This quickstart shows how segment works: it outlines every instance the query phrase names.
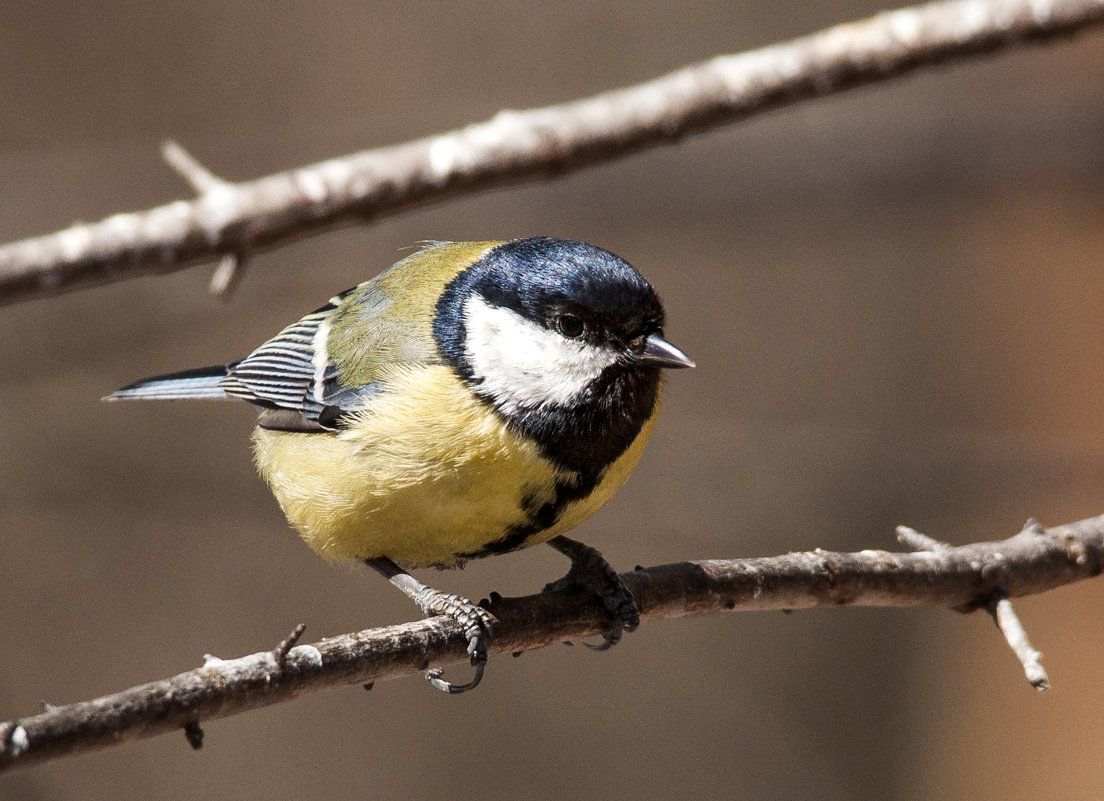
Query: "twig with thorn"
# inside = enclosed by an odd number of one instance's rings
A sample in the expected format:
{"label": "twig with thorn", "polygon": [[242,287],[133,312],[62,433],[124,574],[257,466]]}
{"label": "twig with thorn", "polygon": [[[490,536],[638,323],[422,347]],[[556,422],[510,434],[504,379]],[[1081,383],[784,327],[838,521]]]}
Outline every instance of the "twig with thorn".
{"label": "twig with thorn", "polygon": [[952,548],[949,544],[941,542],[905,525],[898,525],[895,529],[898,541],[916,551],[946,552]]}
{"label": "twig with thorn", "polygon": [[[162,156],[168,165],[184,178],[187,183],[201,196],[219,191],[233,192],[233,184],[219,177],[209,170],[176,141],[167,139],[162,145]],[[209,292],[227,299],[240,282],[245,266],[245,254],[243,250],[223,254],[209,281]]]}
{"label": "twig with thorn", "polygon": [[[645,82],[566,103],[522,111],[505,110],[484,122],[203,192],[198,198],[125,214],[0,246],[0,305],[210,261],[229,253],[250,254],[340,226],[372,221],[461,195],[557,176],[649,148],[683,141],[685,137],[804,101],[882,81],[922,68],[989,54],[1026,43],[1060,38],[1104,23],[1102,0],[944,0],[891,11],[746,53],[717,56]],[[171,160],[193,185],[206,183],[210,174],[172,148]]]}
{"label": "twig with thorn", "polygon": [[[1007,595],[998,589],[983,606],[993,619],[1021,664],[1027,679],[1032,686],[1041,692],[1049,688],[1049,681],[1046,673],[1040,662],[1041,653],[1032,647]],[[948,552],[954,550],[953,546],[930,537],[908,526],[900,525],[896,528],[898,540],[915,551]],[[1046,531],[1033,519],[1029,519],[1023,528],[1024,533],[1040,534]],[[974,604],[956,608],[957,611],[970,612],[979,607]]]}
{"label": "twig with thorn", "polygon": [[[288,655],[299,640],[306,629],[306,623],[299,623],[291,631],[270,653],[281,672],[286,668]],[[187,740],[194,749],[199,750],[203,745],[204,734],[198,719],[191,719],[184,725],[184,732]],[[204,654],[204,668],[217,668],[226,665],[226,661],[211,654]]]}
{"label": "twig with thorn", "polygon": [[[901,607],[936,606],[975,611],[991,602],[999,623],[1009,617],[1001,600],[1037,593],[1104,574],[1104,515],[1100,516],[1044,529],[1032,525],[1007,539],[950,547],[919,534],[904,533],[906,540],[924,549],[918,553],[893,553],[871,549],[849,554],[819,550],[748,559],[705,560],[656,566],[620,575],[636,600],[644,622],[714,613],[861,606]],[[74,703],[0,723],[0,772],[183,728],[195,735],[199,724],[339,686],[361,685],[423,672],[426,665],[470,660],[464,627],[450,619],[435,617],[411,623],[351,633],[308,644],[289,644],[281,665],[271,649],[233,659],[205,658],[204,666],[96,699]],[[605,632],[610,622],[603,604],[583,587],[573,587],[517,598],[494,596],[491,608],[497,620],[491,655],[522,652]],[[1021,663],[1037,664],[1038,659],[1020,629],[1017,640],[1031,655]],[[1017,631],[1016,626],[1001,623],[1004,632]]]}
{"label": "twig with thorn", "polygon": [[166,163],[187,181],[197,194],[202,194],[229,186],[229,182],[218,177],[204,166],[182,146],[174,140],[166,140],[162,145],[162,156]]}

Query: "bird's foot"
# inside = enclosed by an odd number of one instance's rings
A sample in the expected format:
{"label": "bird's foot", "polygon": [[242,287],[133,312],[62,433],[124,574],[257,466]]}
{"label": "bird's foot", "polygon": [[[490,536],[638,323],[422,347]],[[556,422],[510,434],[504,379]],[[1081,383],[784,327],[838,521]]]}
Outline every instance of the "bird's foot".
{"label": "bird's foot", "polygon": [[593,650],[602,651],[607,650],[619,642],[624,632],[632,632],[638,627],[640,620],[639,611],[631,592],[621,580],[617,573],[597,550],[582,543],[563,536],[558,536],[549,541],[550,545],[570,559],[573,565],[564,577],[545,586],[545,592],[580,585],[589,587],[599,596],[612,619],[611,627],[603,634],[603,642],[597,645],[585,644]]}
{"label": "bird's foot", "polygon": [[491,637],[491,627],[495,619],[487,610],[459,595],[444,593],[425,586],[413,599],[426,614],[450,617],[462,626],[468,642],[467,652],[475,672],[473,678],[465,684],[453,684],[443,678],[443,671],[439,668],[431,668],[426,673],[426,679],[435,688],[451,694],[458,694],[475,688],[481,681],[487,661],[487,647]]}
{"label": "bird's foot", "polygon": [[491,629],[495,620],[489,611],[461,596],[442,592],[425,585],[406,572],[390,559],[379,557],[364,560],[366,564],[381,574],[417,604],[424,613],[431,616],[443,616],[450,617],[462,626],[468,642],[467,652],[475,672],[473,678],[465,684],[453,684],[443,678],[443,671],[438,668],[427,669],[426,678],[434,688],[452,694],[458,694],[475,688],[481,681],[487,661],[487,646],[491,639]]}

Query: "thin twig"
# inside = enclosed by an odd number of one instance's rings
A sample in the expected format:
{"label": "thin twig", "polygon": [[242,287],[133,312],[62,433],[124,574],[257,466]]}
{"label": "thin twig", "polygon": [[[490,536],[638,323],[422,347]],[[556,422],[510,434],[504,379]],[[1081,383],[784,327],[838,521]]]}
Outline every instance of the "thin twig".
{"label": "thin twig", "polygon": [[986,610],[991,616],[1022,665],[1026,677],[1030,684],[1041,692],[1049,688],[1049,679],[1040,661],[1042,654],[1034,649],[1028,640],[1026,632],[1016,614],[1009,599],[999,596],[986,605]]}
{"label": "thin twig", "polygon": [[182,176],[199,195],[228,186],[228,182],[218,177],[210,171],[196,159],[182,146],[174,140],[167,140],[162,145],[162,156],[166,162]]}
{"label": "thin twig", "polygon": [[462,194],[562,174],[805,100],[885,80],[916,69],[997,51],[1025,42],[1061,37],[1104,22],[1104,0],[946,0],[885,13],[749,53],[716,57],[644,83],[565,104],[526,111],[503,111],[486,122],[403,144],[363,152],[243,183],[223,183],[176,146],[168,146],[166,156],[201,193],[198,198],[122,215],[0,247],[0,305],[211,261],[229,254],[250,254],[340,225],[365,221]]}
{"label": "thin twig", "polygon": [[898,541],[916,551],[945,551],[951,549],[953,546],[930,537],[910,527],[903,525],[897,525],[896,530]]}
{"label": "thin twig", "polygon": [[[1029,595],[1098,575],[1104,562],[1104,515],[1044,531],[1029,528],[1006,540],[909,553],[867,550],[852,554],[817,551],[754,559],[687,562],[631,571],[620,576],[634,595],[644,622],[726,611],[787,610],[848,605],[896,607],[935,606],[982,608],[993,598]],[[195,730],[199,723],[331,688],[420,674],[427,663],[440,664],[467,659],[467,640],[461,626],[452,620],[433,618],[407,624],[349,634],[290,648],[282,660],[271,650],[236,659],[207,658],[203,667],[95,700],[60,707],[0,724],[0,771],[183,728]],[[602,602],[577,586],[520,598],[492,597],[490,608],[497,619],[491,654],[517,653],[600,633],[609,626]]]}

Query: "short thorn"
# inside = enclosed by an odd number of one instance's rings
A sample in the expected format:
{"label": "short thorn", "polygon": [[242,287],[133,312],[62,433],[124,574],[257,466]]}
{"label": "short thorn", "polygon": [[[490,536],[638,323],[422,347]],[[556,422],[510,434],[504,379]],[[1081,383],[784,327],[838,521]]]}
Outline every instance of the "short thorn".
{"label": "short thorn", "polygon": [[1044,527],[1034,518],[1029,518],[1025,523],[1023,527],[1023,531],[1036,535],[1045,535],[1046,531]]}
{"label": "short thorn", "polygon": [[190,746],[195,750],[200,750],[203,746],[204,732],[198,721],[189,721],[184,728],[184,734]]}
{"label": "short thorn", "polygon": [[243,253],[230,253],[223,256],[211,276],[208,287],[212,294],[227,299],[232,296],[233,292],[238,286],[245,271],[246,259]]}
{"label": "short thorn", "polygon": [[288,653],[295,645],[301,637],[304,632],[306,627],[306,623],[298,623],[292,630],[285,639],[280,642],[272,652],[274,658],[279,666],[283,668],[285,664]]}

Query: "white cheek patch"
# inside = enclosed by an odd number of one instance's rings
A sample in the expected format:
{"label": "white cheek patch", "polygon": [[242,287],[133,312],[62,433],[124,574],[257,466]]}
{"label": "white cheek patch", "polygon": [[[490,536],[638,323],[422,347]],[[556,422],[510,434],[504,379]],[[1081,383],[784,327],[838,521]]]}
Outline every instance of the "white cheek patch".
{"label": "white cheek patch", "polygon": [[478,295],[473,295],[464,302],[464,316],[466,332],[465,354],[475,378],[481,380],[480,392],[492,397],[507,414],[546,404],[567,405],[609,366],[617,362],[618,354],[610,349],[598,348],[580,340],[572,340],[526,319],[512,310],[491,305]]}

